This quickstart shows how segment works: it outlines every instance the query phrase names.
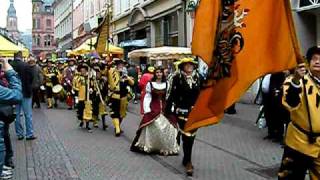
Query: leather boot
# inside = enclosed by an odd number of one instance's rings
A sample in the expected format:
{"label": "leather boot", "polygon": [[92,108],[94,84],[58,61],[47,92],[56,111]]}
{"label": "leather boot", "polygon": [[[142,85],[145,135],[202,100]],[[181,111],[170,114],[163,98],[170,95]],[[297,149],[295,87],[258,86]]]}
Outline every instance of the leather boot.
{"label": "leather boot", "polygon": [[193,176],[193,170],[194,168],[191,162],[189,162],[185,165],[185,169],[187,176]]}
{"label": "leather boot", "polygon": [[117,118],[116,118],[112,119],[112,120],[115,130],[115,136],[118,137],[120,136],[121,132],[119,119]]}

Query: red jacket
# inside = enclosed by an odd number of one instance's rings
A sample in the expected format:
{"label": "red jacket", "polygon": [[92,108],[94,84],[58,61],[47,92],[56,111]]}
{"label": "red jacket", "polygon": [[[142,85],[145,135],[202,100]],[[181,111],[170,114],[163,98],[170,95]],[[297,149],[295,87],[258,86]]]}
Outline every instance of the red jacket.
{"label": "red jacket", "polygon": [[139,88],[141,92],[140,103],[140,113],[143,115],[144,114],[143,109],[143,102],[145,94],[146,93],[145,90],[147,83],[153,78],[153,74],[149,73],[144,73],[146,74],[143,74],[139,82]]}

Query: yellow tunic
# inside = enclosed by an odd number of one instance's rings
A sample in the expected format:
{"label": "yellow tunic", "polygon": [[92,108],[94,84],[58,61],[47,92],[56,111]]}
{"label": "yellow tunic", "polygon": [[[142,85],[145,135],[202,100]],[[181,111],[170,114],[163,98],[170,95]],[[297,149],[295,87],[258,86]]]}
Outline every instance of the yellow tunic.
{"label": "yellow tunic", "polygon": [[85,78],[87,77],[81,76],[76,76],[78,77],[74,78],[74,87],[73,87],[77,92],[78,90],[78,100],[81,101],[85,101],[86,99],[86,80]]}
{"label": "yellow tunic", "polygon": [[[116,99],[120,99],[120,80],[121,82],[120,72],[115,68],[111,68],[108,73],[108,77],[109,89],[111,93],[111,97]],[[128,77],[127,80],[128,80],[128,84],[132,86],[133,84],[134,86],[134,80],[130,77]]]}
{"label": "yellow tunic", "polygon": [[[308,140],[308,136],[295,127],[292,123],[293,121],[297,125],[302,128],[306,131],[310,132],[310,128],[309,126],[307,109],[306,107],[305,94],[303,88],[302,81],[301,79],[299,87],[302,91],[300,94],[300,104],[296,107],[292,107],[287,103],[286,99],[287,91],[289,87],[292,82],[292,78],[288,78],[285,83],[283,88],[284,92],[283,100],[283,104],[290,112],[290,116],[292,121],[289,125],[286,135],[285,142],[289,147],[309,156],[316,158],[318,158],[320,154],[320,137],[317,137],[315,144],[310,144]],[[306,87],[305,85],[308,94],[307,98],[308,98],[309,107],[312,125],[313,131],[315,133],[320,133],[320,107],[317,107],[317,100],[320,96],[320,89],[311,78],[308,74],[303,78],[307,80]],[[309,89],[312,88],[312,90]]]}
{"label": "yellow tunic", "polygon": [[54,67],[53,67],[49,69],[46,66],[43,71],[43,74],[45,78],[45,82],[46,86],[48,86],[52,87],[53,85],[52,78],[53,80],[54,76],[57,76],[57,79],[60,75],[60,74],[56,68]]}

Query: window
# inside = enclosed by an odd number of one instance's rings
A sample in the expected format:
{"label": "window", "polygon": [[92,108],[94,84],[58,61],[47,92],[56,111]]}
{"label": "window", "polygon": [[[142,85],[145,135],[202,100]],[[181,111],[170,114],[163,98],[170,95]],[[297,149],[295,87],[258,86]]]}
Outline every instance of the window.
{"label": "window", "polygon": [[127,0],[121,0],[121,12],[125,12],[125,11],[129,10],[130,5],[129,2],[131,1]]}
{"label": "window", "polygon": [[36,18],[37,19],[33,19],[33,29],[40,29],[40,19]]}
{"label": "window", "polygon": [[119,0],[114,0],[115,11],[115,15],[119,15],[121,12],[121,1]]}
{"label": "window", "polygon": [[90,5],[90,16],[93,16],[94,14],[94,2],[91,0]]}
{"label": "window", "polygon": [[163,45],[163,35],[162,26],[162,22],[163,21],[159,20],[154,22],[155,32],[155,46],[158,47]]}
{"label": "window", "polygon": [[320,4],[320,1],[316,0],[300,0],[300,7],[302,7],[314,5]]}
{"label": "window", "polygon": [[44,46],[47,47],[51,46],[52,36],[50,35],[46,35],[44,38]]}
{"label": "window", "polygon": [[46,21],[46,25],[47,29],[51,29],[52,28],[51,25],[51,19],[47,19]]}
{"label": "window", "polygon": [[170,33],[177,32],[178,30],[178,17],[177,13],[172,14],[169,18],[169,29]]}
{"label": "window", "polygon": [[34,35],[33,38],[33,46],[35,46],[39,47],[40,45],[40,39],[41,39],[40,35]]}

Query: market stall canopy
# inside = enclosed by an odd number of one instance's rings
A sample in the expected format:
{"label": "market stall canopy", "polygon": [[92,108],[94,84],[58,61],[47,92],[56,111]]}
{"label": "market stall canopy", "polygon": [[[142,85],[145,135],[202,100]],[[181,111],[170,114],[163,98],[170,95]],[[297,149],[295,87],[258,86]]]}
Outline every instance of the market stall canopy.
{"label": "market stall canopy", "polygon": [[[80,55],[92,52],[93,51],[95,51],[94,45],[95,45],[97,41],[97,37],[93,37],[89,39],[88,39],[82,44],[78,47],[69,53],[70,54]],[[122,48],[115,46],[109,43],[109,52],[112,54],[123,54],[124,52]],[[105,52],[106,51],[107,53],[107,48],[108,44],[106,44]]]}
{"label": "market stall canopy", "polygon": [[193,57],[192,54],[191,50],[190,48],[182,47],[175,47],[163,46],[165,47],[148,48],[135,50],[130,52],[128,55],[128,57],[132,60],[139,60],[141,56],[142,57],[145,57],[149,59],[150,60],[169,60],[180,59],[186,57]]}
{"label": "market stall canopy", "polygon": [[2,36],[0,34],[0,56],[9,57],[13,57],[15,52],[21,51],[24,57],[27,57],[29,54],[29,50],[27,48],[23,47],[21,47],[11,42]]}

